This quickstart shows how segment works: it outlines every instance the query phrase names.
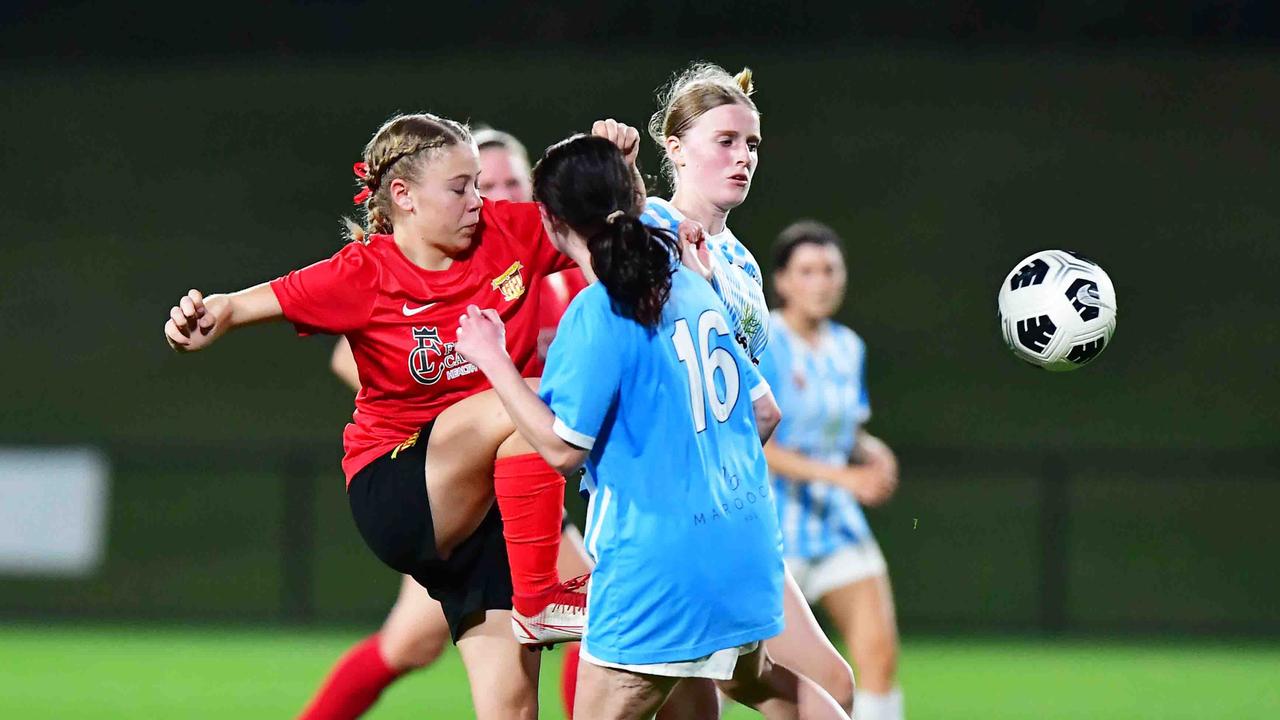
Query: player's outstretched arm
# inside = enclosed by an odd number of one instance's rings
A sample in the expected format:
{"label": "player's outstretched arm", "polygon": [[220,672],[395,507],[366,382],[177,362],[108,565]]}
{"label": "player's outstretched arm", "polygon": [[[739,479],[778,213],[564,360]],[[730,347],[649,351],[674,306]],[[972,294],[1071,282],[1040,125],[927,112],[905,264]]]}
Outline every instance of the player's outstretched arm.
{"label": "player's outstretched arm", "polygon": [[172,349],[178,352],[193,352],[205,349],[223,335],[237,327],[279,319],[283,317],[281,306],[269,284],[265,283],[234,293],[213,295],[205,298],[200,291],[193,289],[181,298],[178,304],[172,307],[164,328],[166,340]]}
{"label": "player's outstretched arm", "polygon": [[881,504],[889,499],[896,484],[896,478],[889,480],[881,468],[871,465],[843,465],[814,460],[800,452],[781,446],[777,441],[770,441],[764,446],[766,460],[771,471],[798,483],[823,482],[842,487],[852,492],[861,503],[872,506]]}
{"label": "player's outstretched arm", "polygon": [[527,385],[506,351],[503,323],[495,310],[490,309],[480,310],[476,305],[470,305],[466,314],[459,318],[456,348],[468,360],[477,366],[489,380],[519,432],[547,463],[563,475],[571,474],[581,466],[587,457],[587,451],[565,442],[554,430],[555,416],[543,400]]}

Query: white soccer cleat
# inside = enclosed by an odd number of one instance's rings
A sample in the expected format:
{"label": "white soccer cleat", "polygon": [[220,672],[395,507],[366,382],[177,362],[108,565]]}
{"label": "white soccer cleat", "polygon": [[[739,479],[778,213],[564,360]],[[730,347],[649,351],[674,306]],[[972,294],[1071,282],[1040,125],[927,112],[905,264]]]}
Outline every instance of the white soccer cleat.
{"label": "white soccer cleat", "polygon": [[589,574],[574,578],[561,584],[560,588],[550,595],[548,602],[540,611],[531,616],[525,615],[516,610],[512,609],[512,627],[519,644],[533,646],[549,646],[563,642],[576,642],[582,640],[587,620],[586,595],[583,591],[590,578]]}

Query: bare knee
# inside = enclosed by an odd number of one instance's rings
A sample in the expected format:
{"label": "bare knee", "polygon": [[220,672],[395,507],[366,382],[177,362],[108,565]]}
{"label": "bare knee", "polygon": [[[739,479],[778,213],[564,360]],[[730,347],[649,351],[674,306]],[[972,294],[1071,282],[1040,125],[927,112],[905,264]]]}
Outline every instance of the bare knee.
{"label": "bare knee", "polygon": [[383,634],[380,639],[380,650],[384,660],[388,666],[400,672],[408,672],[429,666],[441,656],[448,640],[447,635],[441,633],[429,632],[410,634]]}
{"label": "bare knee", "polygon": [[536,453],[536,451],[524,436],[513,430],[512,434],[507,437],[499,446],[496,452],[496,457],[503,458]]}
{"label": "bare knee", "polygon": [[850,664],[836,651],[828,646],[828,650],[821,653],[821,657],[815,658],[812,665],[807,670],[809,679],[821,686],[842,708],[851,708],[855,692],[855,677]]}
{"label": "bare knee", "polygon": [[895,639],[885,634],[859,641],[855,656],[864,687],[875,692],[884,692],[889,690],[894,683],[898,664],[898,647]]}
{"label": "bare knee", "polygon": [[[477,710],[477,717],[500,718],[504,720],[537,720],[539,715],[536,694],[517,690],[507,690],[501,685],[489,687],[486,691],[487,697],[483,702],[483,708]],[[473,703],[480,705],[481,701],[473,696]]]}

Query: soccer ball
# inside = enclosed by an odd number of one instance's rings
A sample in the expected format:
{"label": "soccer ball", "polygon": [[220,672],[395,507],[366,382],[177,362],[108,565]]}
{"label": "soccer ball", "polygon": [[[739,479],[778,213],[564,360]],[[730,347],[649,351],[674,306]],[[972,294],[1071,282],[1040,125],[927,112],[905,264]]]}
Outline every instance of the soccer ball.
{"label": "soccer ball", "polygon": [[1019,262],[1006,277],[998,295],[998,315],[1005,342],[1017,357],[1031,364],[1056,372],[1074,370],[1094,360],[1109,343],[1116,327],[1117,317],[1115,290],[1108,275],[1095,262],[1069,251],[1045,250],[1031,255]]}

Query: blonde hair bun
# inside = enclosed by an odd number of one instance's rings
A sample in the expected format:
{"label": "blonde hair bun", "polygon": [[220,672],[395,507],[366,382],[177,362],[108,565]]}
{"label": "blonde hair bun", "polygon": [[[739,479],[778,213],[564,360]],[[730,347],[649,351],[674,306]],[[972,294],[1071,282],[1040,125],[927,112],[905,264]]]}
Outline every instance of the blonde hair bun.
{"label": "blonde hair bun", "polygon": [[736,75],[731,75],[721,67],[712,63],[698,61],[691,64],[671,78],[657,93],[658,109],[651,117],[648,126],[649,134],[663,154],[664,174],[674,183],[675,169],[666,153],[666,137],[682,137],[697,118],[716,107],[728,104],[740,104],[759,114],[759,110],[750,96],[754,92],[753,71],[746,66]]}

